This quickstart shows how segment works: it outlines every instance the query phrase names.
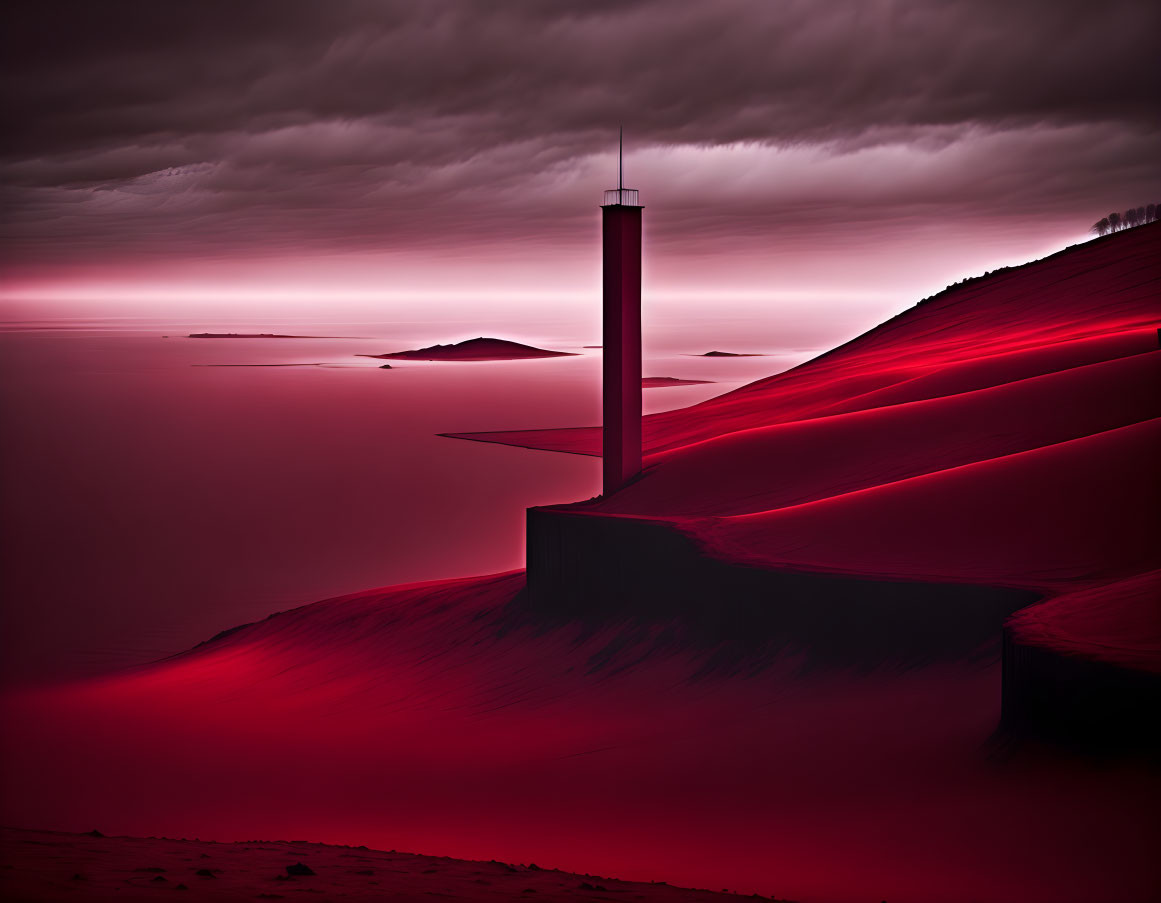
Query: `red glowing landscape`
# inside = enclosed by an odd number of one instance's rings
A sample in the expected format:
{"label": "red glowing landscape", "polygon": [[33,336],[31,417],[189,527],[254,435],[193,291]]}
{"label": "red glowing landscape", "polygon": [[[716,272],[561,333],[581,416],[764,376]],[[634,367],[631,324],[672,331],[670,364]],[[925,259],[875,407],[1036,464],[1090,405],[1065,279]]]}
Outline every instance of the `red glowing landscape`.
{"label": "red glowing landscape", "polygon": [[1154,903],[1161,898],[1161,212],[1157,3],[925,0],[838,4],[796,0],[563,0],[528,2],[38,0],[5,9],[0,204],[0,900],[97,903],[121,899],[675,903],[743,897],[777,903]]}
{"label": "red glowing landscape", "polygon": [[[699,887],[722,885],[785,899],[994,900],[1146,899],[1158,876],[1152,850],[1157,775],[1134,755],[1113,770],[1083,766],[1041,745],[1147,749],[1158,740],[1149,712],[1161,680],[1157,447],[1161,444],[1160,226],[1147,226],[1073,247],[1043,260],[954,286],[852,341],[796,368],[691,407],[645,417],[645,471],[622,490],[588,502],[534,509],[529,521],[529,571],[376,589],[295,609],[234,629],[173,658],[113,676],[8,694],[6,720],[21,736],[6,749],[5,821],[227,840],[308,835],[314,840],[512,862]],[[592,455],[597,431],[578,429],[463,434],[467,438]],[[542,555],[546,536],[565,536],[575,551],[554,565]],[[141,869],[157,858],[148,845],[115,861]],[[491,889],[468,890],[448,879],[453,899],[495,899]],[[354,899],[373,899],[376,889],[342,880]],[[996,660],[1004,634],[1003,686]],[[71,886],[45,878],[66,899]]]}

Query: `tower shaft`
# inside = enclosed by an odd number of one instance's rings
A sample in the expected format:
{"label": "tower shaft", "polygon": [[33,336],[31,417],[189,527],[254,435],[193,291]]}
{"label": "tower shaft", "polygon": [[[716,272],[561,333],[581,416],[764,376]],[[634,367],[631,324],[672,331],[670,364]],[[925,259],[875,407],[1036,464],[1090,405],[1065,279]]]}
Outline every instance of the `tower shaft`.
{"label": "tower shaft", "polygon": [[641,471],[642,463],[642,438],[641,265],[642,207],[634,205],[622,205],[619,191],[617,204],[602,206],[603,289],[603,490],[606,495],[616,491]]}

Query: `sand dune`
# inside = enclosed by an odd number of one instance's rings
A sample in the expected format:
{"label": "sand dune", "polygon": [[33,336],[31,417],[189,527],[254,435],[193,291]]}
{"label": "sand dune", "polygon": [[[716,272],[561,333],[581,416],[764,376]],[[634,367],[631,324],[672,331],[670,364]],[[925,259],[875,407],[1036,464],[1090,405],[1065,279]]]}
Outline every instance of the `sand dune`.
{"label": "sand dune", "polygon": [[1059,590],[1119,579],[1153,568],[1161,545],[1161,474],[1156,465],[1161,439],[1161,418],[1098,434],[932,473],[775,511],[690,523],[687,528],[724,558],[775,564],[793,563],[823,570]]}
{"label": "sand dune", "polygon": [[1156,328],[1146,327],[983,356],[934,368],[886,388],[838,402],[827,413],[862,410],[979,390],[1101,362],[1159,350]]}
{"label": "sand dune", "polygon": [[1045,603],[1025,609],[1013,616],[1008,624],[1017,641],[1048,648],[1068,654],[1157,674],[1161,672],[1161,570],[1155,570],[1059,596]]}
{"label": "sand dune", "polygon": [[1089,435],[1161,416],[1161,351],[1153,351],[948,396],[734,432],[651,456],[642,477],[614,495],[585,507],[598,512],[658,515],[721,515],[750,513],[788,506]]}

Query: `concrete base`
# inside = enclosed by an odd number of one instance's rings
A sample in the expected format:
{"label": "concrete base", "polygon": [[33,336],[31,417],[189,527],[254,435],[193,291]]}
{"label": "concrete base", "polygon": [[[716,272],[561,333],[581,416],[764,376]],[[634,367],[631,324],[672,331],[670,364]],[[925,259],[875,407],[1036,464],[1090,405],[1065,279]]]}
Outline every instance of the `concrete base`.
{"label": "concrete base", "polygon": [[704,555],[691,539],[666,522],[580,513],[575,509],[535,508],[528,510],[527,560],[528,606],[544,614],[583,619],[620,618],[659,622],[680,617],[688,636],[700,637],[707,646],[719,645],[736,659],[766,659],[776,650],[799,653],[813,662],[869,668],[884,663],[910,665],[975,655],[984,651],[996,656],[1003,622],[1010,613],[1037,600],[1031,592],[984,586],[897,581],[728,564]]}

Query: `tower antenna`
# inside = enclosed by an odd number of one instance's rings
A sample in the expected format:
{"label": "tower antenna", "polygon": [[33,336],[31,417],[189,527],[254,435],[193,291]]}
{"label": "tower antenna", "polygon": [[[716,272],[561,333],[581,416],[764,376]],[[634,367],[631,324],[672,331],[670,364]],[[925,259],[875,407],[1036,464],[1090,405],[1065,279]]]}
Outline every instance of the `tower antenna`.
{"label": "tower antenna", "polygon": [[620,127],[619,142],[619,175],[618,188],[623,190],[623,126]]}

